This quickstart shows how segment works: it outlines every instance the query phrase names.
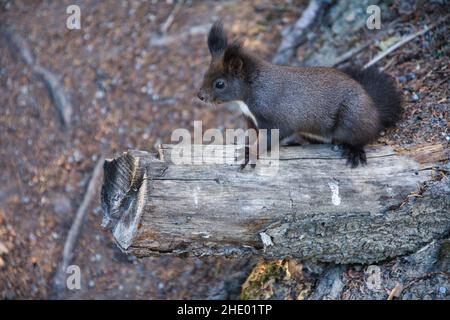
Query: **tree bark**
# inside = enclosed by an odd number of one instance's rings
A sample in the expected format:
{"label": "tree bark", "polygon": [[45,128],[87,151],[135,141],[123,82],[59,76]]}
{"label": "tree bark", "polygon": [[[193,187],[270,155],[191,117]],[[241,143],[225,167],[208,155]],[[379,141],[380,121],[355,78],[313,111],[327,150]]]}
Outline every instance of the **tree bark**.
{"label": "tree bark", "polygon": [[[180,153],[180,146],[162,145],[157,155],[141,151],[129,151],[114,160],[106,160],[104,166],[104,181],[102,189],[102,205],[104,212],[104,225],[111,224],[114,237],[119,247],[128,254],[146,256],[166,254],[179,255],[218,255],[237,256],[251,253],[270,258],[292,257],[297,259],[339,263],[370,263],[413,252],[431,241],[444,237],[450,230],[450,183],[437,166],[438,161],[448,158],[448,150],[441,145],[432,145],[394,150],[388,146],[368,149],[368,166],[352,169],[347,167],[339,152],[333,151],[326,145],[316,145],[280,148],[280,158],[277,171],[273,171],[274,160],[262,156],[255,169],[249,167],[241,171],[234,158],[240,151],[238,145],[214,146],[215,152],[202,157],[208,146],[192,146],[194,164],[175,164],[172,156]],[[226,164],[212,164],[224,157]]]}

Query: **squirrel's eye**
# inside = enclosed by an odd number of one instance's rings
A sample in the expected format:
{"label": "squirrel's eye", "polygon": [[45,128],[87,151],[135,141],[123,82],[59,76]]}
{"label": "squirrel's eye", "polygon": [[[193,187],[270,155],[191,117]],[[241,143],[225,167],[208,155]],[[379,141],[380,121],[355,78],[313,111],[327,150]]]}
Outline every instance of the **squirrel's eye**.
{"label": "squirrel's eye", "polygon": [[217,80],[215,84],[215,87],[219,89],[223,89],[225,86],[225,84],[223,80]]}

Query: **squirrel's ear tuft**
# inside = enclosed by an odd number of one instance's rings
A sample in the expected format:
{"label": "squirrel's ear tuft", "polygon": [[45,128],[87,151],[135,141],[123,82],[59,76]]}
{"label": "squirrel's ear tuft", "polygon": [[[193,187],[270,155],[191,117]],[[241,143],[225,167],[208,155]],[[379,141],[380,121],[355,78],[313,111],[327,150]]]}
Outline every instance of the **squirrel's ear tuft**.
{"label": "squirrel's ear tuft", "polygon": [[226,34],[224,30],[222,22],[218,19],[212,26],[208,36],[208,46],[211,54],[213,58],[215,58],[219,56],[224,52],[227,47],[227,39]]}
{"label": "squirrel's ear tuft", "polygon": [[242,45],[240,42],[236,41],[226,48],[224,55],[224,60],[223,58],[224,65],[228,71],[235,74],[239,74],[242,70],[243,69],[244,61],[242,53]]}

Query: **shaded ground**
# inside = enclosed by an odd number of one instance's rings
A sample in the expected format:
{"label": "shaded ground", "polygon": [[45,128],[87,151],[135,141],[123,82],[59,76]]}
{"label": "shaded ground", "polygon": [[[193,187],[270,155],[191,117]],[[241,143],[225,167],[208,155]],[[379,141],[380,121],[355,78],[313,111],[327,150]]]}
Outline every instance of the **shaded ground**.
{"label": "shaded ground", "polygon": [[[205,34],[184,37],[167,46],[150,48],[150,40],[171,12],[173,6],[165,2],[132,1],[126,2],[84,1],[44,2],[15,1],[6,3],[0,21],[25,38],[38,62],[60,76],[76,110],[70,132],[62,131],[54,108],[43,84],[34,77],[22,61],[11,53],[4,38],[0,38],[0,103],[2,107],[0,123],[1,133],[1,224],[6,231],[0,234],[0,239],[9,249],[0,272],[0,296],[10,298],[47,298],[52,296],[52,277],[59,260],[66,235],[96,160],[101,153],[111,157],[129,148],[151,150],[156,143],[169,142],[172,130],[176,128],[192,128],[192,120],[202,120],[205,127],[227,128],[244,125],[240,116],[225,109],[206,109],[191,103],[209,61],[209,54],[205,45]],[[81,291],[67,293],[66,298],[199,298],[219,294],[222,280],[237,272],[245,271],[245,260],[229,263],[226,259],[186,260],[171,258],[135,260],[126,258],[116,249],[109,232],[102,230],[99,201],[93,204],[84,226],[73,264],[79,265],[83,273]],[[247,18],[254,15],[256,5],[264,6],[256,15],[262,22],[272,5],[265,1],[238,5],[234,2],[209,3],[204,1],[185,6],[169,30],[172,35],[196,26],[209,24],[219,15],[225,17],[233,32],[245,35],[264,34],[254,45],[261,53],[273,51],[266,46],[281,28],[275,16],[272,25],[259,25],[257,20]],[[82,28],[79,32],[65,29],[66,7],[77,2],[82,10]],[[292,6],[288,11],[295,18],[297,8]],[[274,32],[262,32],[275,26]]]}
{"label": "shaded ground", "polygon": [[[129,148],[150,150],[157,144],[170,142],[171,131],[178,128],[192,128],[192,120],[202,120],[205,128],[231,128],[245,126],[240,114],[224,108],[206,109],[194,102],[194,95],[209,62],[205,39],[209,24],[220,16],[233,34],[246,39],[246,45],[264,57],[270,58],[278,44],[281,31],[296,19],[305,1],[249,1],[189,2],[184,5],[168,32],[172,39],[166,45],[155,45],[159,28],[174,7],[170,2],[132,1],[0,1],[0,23],[24,37],[38,62],[61,77],[61,83],[70,97],[75,110],[71,129],[64,131],[59,123],[55,109],[45,87],[10,49],[4,37],[0,37],[0,179],[0,245],[0,298],[48,298],[54,296],[52,278],[60,258],[65,238],[96,161],[101,154],[111,157]],[[82,290],[60,293],[63,298],[217,298],[238,297],[240,287],[255,261],[236,261],[223,258],[194,259],[164,258],[135,259],[126,257],[116,249],[109,232],[100,228],[101,212],[98,199],[92,206],[83,227],[73,263],[79,265],[82,271]],[[400,144],[432,142],[447,144],[450,139],[449,124],[449,63],[448,24],[444,23],[423,37],[413,41],[379,63],[398,80],[406,100],[404,117],[398,128],[390,131],[379,143]],[[308,64],[307,58],[324,46],[324,40],[337,45],[339,56],[355,43],[364,43],[374,35],[363,28],[342,37],[342,33],[326,34],[322,28],[329,29],[333,22],[328,14],[320,26],[312,30],[308,40],[298,51],[297,61]],[[398,18],[399,9],[395,4],[388,8],[392,12],[393,32],[384,34],[382,40],[409,33],[442,17],[445,6],[436,1]],[[71,31],[65,28],[65,9],[70,4],[80,4],[82,17],[82,29]],[[363,63],[369,61],[379,50],[380,43],[374,43],[352,60]]]}

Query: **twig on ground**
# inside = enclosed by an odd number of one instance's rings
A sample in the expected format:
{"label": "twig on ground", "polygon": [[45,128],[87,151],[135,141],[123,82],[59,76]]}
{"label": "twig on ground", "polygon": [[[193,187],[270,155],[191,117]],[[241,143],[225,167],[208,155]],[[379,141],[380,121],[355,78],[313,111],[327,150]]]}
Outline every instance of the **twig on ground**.
{"label": "twig on ground", "polygon": [[370,61],[364,65],[364,69],[369,67],[377,63],[391,53],[397,49],[418,37],[423,35],[425,34],[434,28],[446,19],[449,17],[447,16],[440,20],[436,23],[430,26],[427,26],[423,29],[415,33],[405,37],[400,41],[390,47],[376,56]]}
{"label": "twig on ground", "polygon": [[202,34],[207,34],[210,28],[211,28],[211,24],[204,24],[198,25],[192,27],[186,31],[171,35],[172,34],[160,35],[155,35],[150,38],[150,47],[159,47],[168,45],[172,43],[181,41],[186,38],[197,35]]}
{"label": "twig on ground", "polygon": [[334,67],[348,60],[357,54],[365,49],[370,46],[373,41],[372,40],[364,44],[353,48],[336,58],[334,62],[331,65],[331,67]]}
{"label": "twig on ground", "polygon": [[90,204],[93,198],[97,196],[97,188],[101,182],[101,175],[103,171],[103,165],[105,158],[102,156],[97,162],[90,179],[82,202],[78,209],[68,234],[65,243],[60,264],[58,266],[54,279],[54,288],[57,294],[61,288],[64,288],[65,280],[65,272],[71,261],[73,256],[73,252],[77,241],[84,218],[85,217]]}
{"label": "twig on ground", "polygon": [[329,66],[334,67],[348,60],[362,51],[369,47],[371,44],[376,42],[381,37],[385,34],[387,30],[390,30],[395,27],[395,26],[399,21],[399,19],[394,19],[396,20],[391,21],[385,29],[385,30],[377,34],[377,36],[366,42],[366,43],[356,47],[352,48],[335,59],[333,63]]}
{"label": "twig on ground", "polygon": [[14,55],[18,53],[20,57],[32,71],[34,75],[42,81],[48,90],[50,97],[57,111],[63,126],[66,128],[70,126],[73,110],[72,106],[69,99],[59,81],[59,77],[37,63],[36,62],[25,40],[18,34],[6,28],[2,28],[1,32],[6,39]]}
{"label": "twig on ground", "polygon": [[323,2],[318,0],[311,0],[308,5],[308,6],[303,12],[301,16],[293,26],[291,30],[284,36],[277,51],[272,60],[272,63],[277,64],[288,64],[289,61],[294,54],[296,48],[300,45],[304,38],[305,33],[315,20],[322,7]]}
{"label": "twig on ground", "polygon": [[172,11],[167,18],[165,22],[161,25],[160,29],[160,33],[162,34],[166,34],[173,22],[175,17],[180,10],[183,4],[184,0],[179,0],[175,5]]}
{"label": "twig on ground", "polygon": [[54,105],[57,108],[60,119],[63,125],[66,127],[70,126],[73,111],[68,97],[66,94],[64,89],[61,85],[57,76],[45,68],[39,65],[34,65],[32,68],[34,74],[42,80],[49,92]]}

